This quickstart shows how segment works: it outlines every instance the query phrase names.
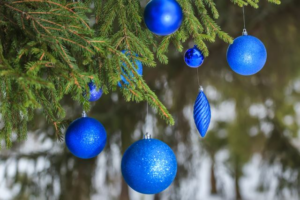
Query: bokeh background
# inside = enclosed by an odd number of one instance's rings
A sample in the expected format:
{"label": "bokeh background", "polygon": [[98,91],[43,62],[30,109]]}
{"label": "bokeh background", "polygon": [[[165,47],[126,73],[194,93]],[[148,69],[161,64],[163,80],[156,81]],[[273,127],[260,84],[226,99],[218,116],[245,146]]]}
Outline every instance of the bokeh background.
{"label": "bokeh background", "polygon": [[[160,64],[155,68],[145,68],[143,77],[171,112],[175,119],[175,126],[167,126],[154,109],[149,109],[149,114],[146,118],[146,103],[125,102],[119,92],[114,92],[104,96],[94,104],[88,115],[97,119],[105,126],[108,136],[107,144],[103,152],[96,158],[88,160],[77,159],[68,152],[64,143],[56,140],[53,128],[44,119],[41,111],[37,111],[35,119],[31,122],[27,140],[22,142],[15,140],[12,149],[0,149],[0,200],[30,200],[34,199],[65,200],[217,200],[286,200],[300,200],[300,33],[300,0],[283,0],[282,5],[278,6],[262,1],[259,9],[245,8],[248,33],[261,39],[267,48],[268,58],[266,66],[258,74],[248,77],[238,75],[231,71],[226,61],[226,52],[228,45],[219,40],[209,45],[210,55],[199,69],[199,79],[211,104],[212,120],[208,134],[204,139],[200,138],[193,121],[193,105],[198,93],[197,70],[187,67],[183,60],[183,53],[171,48],[169,52],[169,65]],[[174,183],[165,191],[156,195],[142,195],[135,192],[128,187],[122,178],[120,167],[123,152],[135,141],[141,139],[146,131],[169,145],[175,152],[178,162],[178,172]],[[217,0],[216,3],[221,16],[218,22],[224,30],[234,37],[241,35],[243,26],[242,9],[227,1]],[[82,107],[67,96],[63,101],[64,107],[67,111],[70,122],[81,115]],[[185,45],[186,49],[194,46],[193,41],[189,40]],[[0,119],[0,127],[4,126]]]}

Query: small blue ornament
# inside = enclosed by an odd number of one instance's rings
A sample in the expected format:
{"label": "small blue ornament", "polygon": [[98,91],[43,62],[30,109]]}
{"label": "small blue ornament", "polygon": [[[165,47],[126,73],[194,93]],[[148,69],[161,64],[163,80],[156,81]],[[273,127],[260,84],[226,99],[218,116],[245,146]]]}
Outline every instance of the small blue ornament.
{"label": "small blue ornament", "polygon": [[183,18],[183,14],[182,9],[179,3],[175,0],[152,0],[146,5],[144,13],[144,20],[146,25],[150,31],[157,35],[165,36],[173,33],[178,30],[181,25]]}
{"label": "small blue ornament", "polygon": [[[125,74],[127,73],[124,69],[124,68],[128,70],[129,70],[125,62],[123,62],[122,65],[122,72],[126,75],[122,76],[124,75],[121,75],[121,79],[124,84],[128,85],[130,83],[125,79],[128,78],[130,81],[134,76],[133,72],[130,72],[130,74]],[[143,72],[143,69],[142,62],[136,59],[133,59],[131,58],[129,59],[132,64],[132,67],[134,67],[138,75],[142,76]],[[128,56],[132,55],[126,50],[125,50],[120,51],[127,56]],[[119,81],[117,86],[122,87],[121,83]],[[133,54],[133,55],[138,56],[138,54],[134,53]],[[134,62],[135,64],[135,65],[133,64]],[[125,76],[127,77],[125,78],[124,76]]]}
{"label": "small blue ornament", "polygon": [[104,149],[106,142],[107,138],[105,129],[102,124],[95,119],[88,117],[84,114],[82,118],[77,119],[71,123],[66,132],[65,138],[65,142],[67,147],[74,156],[84,159],[88,159],[92,158],[96,156]]}
{"label": "small blue ornament", "polygon": [[121,164],[122,174],[124,179],[131,188],[140,193],[147,194],[155,194],[161,192],[167,188],[173,181],[176,175],[177,171],[177,163],[176,158],[171,148],[166,144],[159,140],[146,137],[147,138],[138,141],[131,145],[125,152],[123,156]]}
{"label": "small blue ornament", "polygon": [[97,101],[102,96],[103,92],[103,91],[100,87],[97,91],[97,88],[95,84],[92,81],[88,83],[88,84],[90,91],[90,97],[89,101],[92,102]]}
{"label": "small blue ornament", "polygon": [[204,60],[204,56],[201,51],[197,48],[197,45],[196,45],[192,48],[187,50],[184,57],[185,62],[189,67],[193,68],[197,68],[201,66],[203,64]]}
{"label": "small blue ornament", "polygon": [[207,131],[210,123],[211,118],[211,114],[210,105],[208,101],[206,96],[203,91],[203,90],[202,86],[198,95],[194,105],[194,120],[196,125],[199,132],[202,137],[205,137]]}
{"label": "small blue ornament", "polygon": [[263,43],[257,38],[253,36],[247,35],[246,29],[245,31],[244,29],[243,35],[235,39],[232,44],[228,47],[227,54],[227,59],[228,63],[232,70],[241,75],[247,76],[252,75],[260,71],[264,66],[266,62],[267,58],[267,52],[265,47]]}

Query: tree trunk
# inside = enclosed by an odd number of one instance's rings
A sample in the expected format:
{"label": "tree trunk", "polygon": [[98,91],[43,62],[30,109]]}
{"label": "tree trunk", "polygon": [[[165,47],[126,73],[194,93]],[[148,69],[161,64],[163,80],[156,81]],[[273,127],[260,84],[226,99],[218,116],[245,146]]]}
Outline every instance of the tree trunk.
{"label": "tree trunk", "polygon": [[[124,134],[123,132],[121,135],[121,142],[122,156],[126,150],[131,144],[131,137],[126,133],[131,133],[132,131],[132,126],[130,126],[130,120],[127,118],[125,118]],[[129,193],[129,189],[127,184],[123,178],[122,179],[121,188],[121,192],[119,198],[119,200],[130,200]]]}
{"label": "tree trunk", "polygon": [[130,200],[129,195],[129,190],[127,184],[124,180],[122,177],[122,179],[121,192],[119,198],[119,200]]}
{"label": "tree trunk", "polygon": [[236,200],[242,200],[242,197],[240,191],[240,187],[239,183],[240,175],[238,165],[236,162],[235,171],[235,186]]}
{"label": "tree trunk", "polygon": [[66,167],[67,169],[65,176],[61,176],[60,182],[62,191],[59,198],[61,200],[87,200],[91,198],[92,182],[92,177],[94,176],[94,172],[96,167],[96,158],[91,159],[87,160],[83,160],[78,158],[71,158],[75,156],[73,156],[69,154],[61,161],[65,163],[59,163],[58,165],[61,169],[63,165],[64,166],[67,166],[69,159],[75,160],[74,166],[71,168]]}
{"label": "tree trunk", "polygon": [[160,200],[160,198],[159,194],[155,194],[154,199],[155,200]]}
{"label": "tree trunk", "polygon": [[216,182],[217,184],[216,180],[214,166],[215,166],[214,157],[212,157],[211,171],[210,169],[211,173],[211,178],[210,176],[211,182],[211,194],[217,194],[217,187]]}

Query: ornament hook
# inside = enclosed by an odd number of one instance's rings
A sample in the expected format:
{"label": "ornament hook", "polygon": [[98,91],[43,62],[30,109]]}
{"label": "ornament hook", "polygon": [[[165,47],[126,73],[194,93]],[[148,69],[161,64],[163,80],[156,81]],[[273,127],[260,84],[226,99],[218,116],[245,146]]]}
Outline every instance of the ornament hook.
{"label": "ornament hook", "polygon": [[246,29],[244,27],[242,34],[243,36],[247,36],[248,34]]}
{"label": "ornament hook", "polygon": [[82,113],[82,117],[87,117],[86,111],[83,111]]}
{"label": "ornament hook", "polygon": [[145,135],[144,133],[144,139],[151,139],[151,136],[147,131]]}
{"label": "ornament hook", "polygon": [[203,92],[204,90],[202,86],[200,86],[199,91]]}

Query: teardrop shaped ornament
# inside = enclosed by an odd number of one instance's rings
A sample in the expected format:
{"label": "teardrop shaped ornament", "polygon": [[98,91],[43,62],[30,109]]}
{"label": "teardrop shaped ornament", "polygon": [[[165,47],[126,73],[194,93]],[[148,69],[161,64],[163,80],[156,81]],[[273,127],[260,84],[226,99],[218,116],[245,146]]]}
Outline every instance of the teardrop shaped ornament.
{"label": "teardrop shaped ornament", "polygon": [[211,116],[211,112],[210,105],[204,92],[202,87],[201,87],[198,95],[194,105],[194,120],[197,128],[199,132],[202,137],[205,137],[206,134],[210,124]]}

